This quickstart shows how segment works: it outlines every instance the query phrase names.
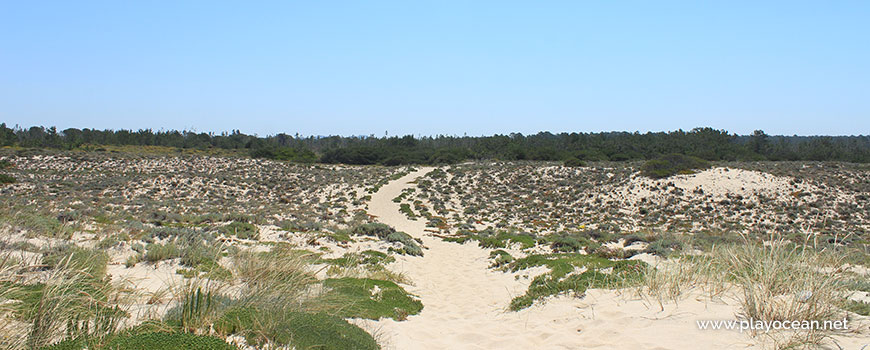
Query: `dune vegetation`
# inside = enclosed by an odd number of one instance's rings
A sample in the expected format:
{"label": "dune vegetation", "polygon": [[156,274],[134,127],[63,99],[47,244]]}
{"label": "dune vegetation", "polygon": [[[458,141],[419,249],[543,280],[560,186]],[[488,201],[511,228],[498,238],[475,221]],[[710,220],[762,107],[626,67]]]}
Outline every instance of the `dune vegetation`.
{"label": "dune vegetation", "polygon": [[[654,314],[705,299],[740,320],[815,320],[846,319],[855,324],[868,321],[870,167],[852,162],[712,162],[686,155],[668,155],[645,161],[482,161],[432,167],[318,164],[204,152],[162,152],[121,148],[104,151],[4,148],[0,152],[1,173],[15,179],[0,188],[0,349],[267,349],[373,349],[415,346],[432,328],[451,334],[444,345],[473,339],[494,346],[506,336],[517,347],[533,344],[583,344],[595,332],[578,303],[594,303],[610,293],[625,301],[591,306],[614,314],[637,303]],[[846,344],[864,335],[857,327],[852,334],[830,330],[754,334],[715,333],[725,341],[782,349]],[[562,322],[570,332],[553,328],[554,319],[576,319],[579,325]],[[687,322],[676,312],[667,320],[645,325],[653,329],[663,322]],[[504,332],[493,337],[464,331]],[[552,332],[559,335],[542,340],[537,335]]]}

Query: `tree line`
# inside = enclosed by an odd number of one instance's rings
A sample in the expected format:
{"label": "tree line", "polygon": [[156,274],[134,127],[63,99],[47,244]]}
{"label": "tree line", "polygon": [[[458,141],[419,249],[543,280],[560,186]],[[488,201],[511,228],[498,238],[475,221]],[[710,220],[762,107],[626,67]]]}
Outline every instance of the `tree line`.
{"label": "tree line", "polygon": [[355,136],[302,137],[282,133],[264,137],[244,134],[237,130],[217,134],[188,131],[116,130],[79,129],[73,128],[58,131],[55,127],[8,127],[4,122],[0,127],[0,146],[12,146],[28,148],[78,149],[86,147],[105,145],[161,146],[188,149],[221,149],[240,150],[253,157],[302,162],[397,165],[402,164],[442,164],[481,159],[563,161],[610,161],[647,160],[669,154],[681,154],[711,161],[728,160],[790,160],[870,162],[870,136],[784,136],[768,135],[760,129],[749,135],[739,135],[710,128],[698,128],[688,131],[634,133],[624,132],[572,133],[557,133],[542,132],[532,135],[512,134],[474,137],[466,136],[387,137]]}

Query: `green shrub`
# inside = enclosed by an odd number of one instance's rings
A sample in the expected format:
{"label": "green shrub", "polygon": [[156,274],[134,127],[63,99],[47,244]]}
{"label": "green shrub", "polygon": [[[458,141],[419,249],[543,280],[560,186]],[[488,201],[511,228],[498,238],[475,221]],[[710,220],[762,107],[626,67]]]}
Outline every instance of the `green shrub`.
{"label": "green shrub", "polygon": [[342,278],[338,279],[328,279],[324,281],[324,286],[330,289],[330,293],[328,297],[347,305],[338,312],[341,317],[357,317],[377,320],[384,317],[400,319],[399,315],[409,315],[418,314],[423,308],[422,303],[414,298],[402,288],[393,282],[363,278]]}
{"label": "green shrub", "polygon": [[182,349],[193,350],[237,350],[237,348],[216,337],[183,333],[152,332],[139,334],[123,334],[115,336],[111,336],[101,345],[95,340],[88,341],[80,339],[66,340],[44,348],[46,350],[73,350],[94,349],[117,350],[178,350]]}
{"label": "green shrub", "polygon": [[359,235],[372,236],[384,239],[390,234],[396,232],[396,230],[389,226],[385,224],[379,223],[367,223],[356,226],[352,231],[352,234]]}
{"label": "green shrub", "polygon": [[423,254],[422,248],[418,245],[414,238],[406,233],[397,231],[390,234],[384,239],[388,242],[399,242],[403,244],[402,250],[398,250],[399,253],[415,256],[422,256]]}
{"label": "green shrub", "polygon": [[586,166],[586,163],[581,160],[577,158],[570,158],[564,161],[564,166],[569,167],[581,167]]}
{"label": "green shrub", "polygon": [[291,345],[297,349],[314,349],[333,350],[356,349],[380,349],[373,337],[360,328],[337,316],[320,313],[289,312],[285,314],[276,314],[251,308],[234,308],[225,313],[214,325],[215,330],[223,334],[238,334],[244,336],[249,343],[261,345],[269,341],[283,345]]}
{"label": "green shrub", "polygon": [[[595,256],[572,253],[574,254],[531,255],[514,261],[507,265],[510,270],[517,271],[536,266],[547,266],[552,271],[535,277],[524,295],[515,298],[511,301],[510,309],[516,311],[530,306],[537,300],[550,296],[572,292],[578,294],[582,293],[588,288],[605,288],[629,285],[640,282],[645,264],[639,261],[624,260],[614,261]],[[586,268],[587,270],[579,274],[568,275],[578,267]],[[609,274],[601,271],[607,268],[611,268]]]}
{"label": "green shrub", "polygon": [[17,181],[15,178],[9,175],[4,174],[0,174],[0,184],[9,184],[16,183]]}
{"label": "green shrub", "polygon": [[423,252],[422,248],[415,239],[406,233],[397,231],[393,228],[385,224],[379,223],[366,223],[357,226],[351,231],[353,234],[371,236],[377,237],[388,242],[399,242],[403,244],[403,247],[399,249],[390,249],[400,254],[404,254],[416,256],[423,256]]}
{"label": "green shrub", "polygon": [[179,258],[181,255],[181,249],[177,246],[175,242],[169,242],[165,244],[151,243],[146,246],[146,252],[143,257],[146,262],[156,262],[170,259]]}
{"label": "green shrub", "polygon": [[522,249],[532,248],[536,244],[537,239],[533,234],[525,233],[516,233],[500,231],[496,234],[494,230],[489,229],[478,232],[477,234],[470,234],[465,237],[451,237],[444,240],[453,242],[462,243],[470,239],[476,240],[479,242],[479,246],[485,248],[507,248],[508,244],[520,244]]}
{"label": "green shrub", "polygon": [[318,160],[315,153],[310,150],[302,148],[286,147],[277,147],[267,148],[255,148],[250,153],[251,158],[261,158],[279,160],[302,163],[312,163]]}
{"label": "green shrub", "polygon": [[252,224],[246,222],[238,221],[234,221],[229,224],[221,227],[217,230],[222,234],[226,236],[235,236],[241,239],[252,239],[256,240],[259,236],[259,231],[258,227]]}
{"label": "green shrub", "polygon": [[665,258],[671,255],[675,251],[681,250],[684,246],[682,242],[672,237],[662,237],[655,241],[650,243],[644,251],[646,253],[657,255]]}
{"label": "green shrub", "polygon": [[81,270],[95,278],[101,278],[105,276],[107,263],[109,259],[108,254],[99,250],[82,248],[77,246],[61,246],[47,251],[42,258],[42,263],[54,269],[58,264],[65,263],[65,267],[78,270]]}
{"label": "green shrub", "polygon": [[586,252],[591,252],[598,248],[600,244],[591,240],[585,236],[577,234],[570,235],[566,234],[559,234],[551,237],[547,237],[547,239],[550,243],[551,248],[556,252],[577,252],[585,248]]}
{"label": "green shrub", "polygon": [[496,268],[501,267],[514,261],[514,258],[507,252],[503,250],[499,249],[491,252],[489,258],[494,259],[493,263],[490,267]]}
{"label": "green shrub", "polygon": [[678,174],[693,174],[695,170],[706,169],[710,167],[710,163],[705,160],[695,157],[678,154],[671,154],[647,161],[641,168],[642,175],[655,179],[666,178]]}

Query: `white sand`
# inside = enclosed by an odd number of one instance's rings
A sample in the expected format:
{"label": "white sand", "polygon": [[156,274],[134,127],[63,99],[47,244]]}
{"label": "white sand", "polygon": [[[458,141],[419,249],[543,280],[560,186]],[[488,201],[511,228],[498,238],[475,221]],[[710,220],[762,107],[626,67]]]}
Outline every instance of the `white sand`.
{"label": "white sand", "polygon": [[[697,292],[688,292],[684,301],[664,305],[664,309],[657,303],[614,291],[589,290],[583,298],[561,296],[518,312],[506,311],[511,298],[525,292],[530,279],[488,269],[488,251],[472,243],[461,245],[424,235],[425,221],[409,221],[398,209],[398,204],[391,201],[405,188],[413,186],[410,182],[434,168],[423,168],[386,185],[373,195],[369,205],[369,213],[376,216],[377,220],[422,239],[426,248],[424,257],[400,257],[390,268],[408,275],[415,285],[403,287],[420,298],[424,305],[423,312],[400,322],[389,319],[379,321],[353,320],[365,328],[376,332],[386,349],[684,349],[734,349],[761,348],[760,339],[737,331],[698,330],[696,320],[734,320],[739,309],[734,300],[710,300]],[[859,348],[863,343],[860,336],[836,339],[845,348]],[[526,271],[517,275],[534,275],[534,272]]]}

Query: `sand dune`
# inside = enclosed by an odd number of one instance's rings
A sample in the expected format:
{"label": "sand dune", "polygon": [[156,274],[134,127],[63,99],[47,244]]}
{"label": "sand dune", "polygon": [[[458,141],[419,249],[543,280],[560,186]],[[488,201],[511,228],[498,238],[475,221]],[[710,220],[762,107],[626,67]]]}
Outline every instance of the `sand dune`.
{"label": "sand dune", "polygon": [[405,287],[421,299],[424,305],[422,313],[400,322],[389,319],[377,321],[356,320],[366,328],[378,330],[385,348],[402,349],[689,349],[707,348],[730,349],[762,348],[748,335],[733,331],[698,331],[695,321],[706,319],[734,319],[738,309],[734,300],[711,300],[696,293],[690,293],[678,306],[672,303],[664,305],[664,310],[656,303],[638,298],[625,291],[589,290],[583,298],[562,296],[518,312],[506,311],[511,298],[522,293],[528,285],[529,279],[489,269],[488,251],[480,248],[474,243],[461,244],[449,243],[424,234],[425,222],[409,220],[398,211],[398,204],[390,201],[413,183],[409,182],[433,169],[423,168],[382,187],[369,202],[369,213],[377,216],[377,220],[422,239],[427,249],[424,257],[401,257],[391,268],[407,274],[416,285]]}

